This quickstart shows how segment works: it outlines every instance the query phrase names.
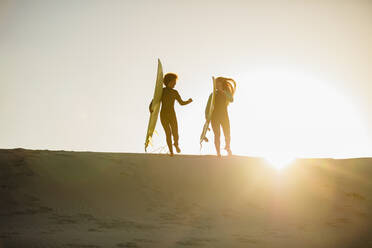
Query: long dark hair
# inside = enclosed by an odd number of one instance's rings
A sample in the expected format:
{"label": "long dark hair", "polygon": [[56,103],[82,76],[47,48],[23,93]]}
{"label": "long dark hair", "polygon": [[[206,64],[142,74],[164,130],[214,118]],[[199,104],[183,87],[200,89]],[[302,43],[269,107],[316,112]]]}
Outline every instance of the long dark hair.
{"label": "long dark hair", "polygon": [[229,91],[233,96],[236,90],[236,83],[232,78],[218,77],[216,78],[216,82],[221,82],[223,90]]}

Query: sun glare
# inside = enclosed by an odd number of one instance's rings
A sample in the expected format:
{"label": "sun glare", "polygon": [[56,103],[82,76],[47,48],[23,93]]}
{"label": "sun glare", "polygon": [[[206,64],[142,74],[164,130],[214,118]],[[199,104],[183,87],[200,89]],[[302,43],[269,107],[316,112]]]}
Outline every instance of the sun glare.
{"label": "sun glare", "polygon": [[275,155],[271,155],[264,158],[266,162],[276,169],[280,170],[286,167],[292,163],[295,159],[294,157],[286,155],[278,154],[273,154]]}
{"label": "sun glare", "polygon": [[237,154],[244,154],[248,153],[254,156],[264,157],[277,168],[282,168],[295,157],[317,157],[321,156],[336,157],[342,154],[356,154],[363,149],[353,144],[365,145],[365,128],[360,114],[355,106],[353,101],[338,89],[333,87],[334,84],[323,77],[304,73],[299,69],[284,66],[276,68],[252,68],[251,72],[244,74],[242,78],[246,77],[245,83],[239,85],[236,96],[236,101],[230,110],[231,114],[234,150]]}

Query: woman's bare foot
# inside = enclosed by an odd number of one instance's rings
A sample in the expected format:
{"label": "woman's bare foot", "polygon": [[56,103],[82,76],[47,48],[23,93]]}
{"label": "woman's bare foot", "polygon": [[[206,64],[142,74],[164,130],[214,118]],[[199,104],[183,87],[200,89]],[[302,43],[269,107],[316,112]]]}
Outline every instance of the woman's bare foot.
{"label": "woman's bare foot", "polygon": [[181,150],[178,145],[174,145],[178,154],[179,152],[180,154]]}
{"label": "woman's bare foot", "polygon": [[225,148],[226,152],[227,150],[228,156],[230,156],[232,155],[232,152],[230,148]]}

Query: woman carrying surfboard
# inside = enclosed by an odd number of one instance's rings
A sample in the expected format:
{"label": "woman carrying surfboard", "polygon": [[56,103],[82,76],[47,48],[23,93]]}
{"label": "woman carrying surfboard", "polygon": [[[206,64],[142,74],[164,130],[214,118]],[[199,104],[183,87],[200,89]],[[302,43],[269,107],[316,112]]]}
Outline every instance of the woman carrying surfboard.
{"label": "woman carrying surfboard", "polygon": [[[167,73],[164,77],[163,83],[166,87],[163,88],[161,103],[160,117],[161,123],[164,129],[166,136],[166,140],[169,150],[170,156],[173,156],[172,136],[173,136],[173,140],[177,153],[181,152],[178,142],[179,138],[178,131],[178,126],[176,114],[174,108],[174,104],[176,99],[180,105],[186,105],[192,102],[192,99],[190,98],[186,101],[182,100],[177,90],[174,89],[176,82],[178,78],[176,74],[172,73]],[[150,103],[149,110],[152,111],[152,103]]]}
{"label": "woman carrying surfboard", "polygon": [[[233,155],[230,146],[230,124],[228,112],[227,108],[230,102],[233,102],[233,97],[236,88],[236,84],[234,80],[230,78],[218,77],[216,80],[216,87],[213,110],[211,118],[211,124],[214,134],[214,140],[217,156],[221,157],[220,148],[220,131],[221,126],[225,137],[225,149],[229,155]],[[206,111],[208,110],[211,103],[212,93],[209,98],[207,106]]]}

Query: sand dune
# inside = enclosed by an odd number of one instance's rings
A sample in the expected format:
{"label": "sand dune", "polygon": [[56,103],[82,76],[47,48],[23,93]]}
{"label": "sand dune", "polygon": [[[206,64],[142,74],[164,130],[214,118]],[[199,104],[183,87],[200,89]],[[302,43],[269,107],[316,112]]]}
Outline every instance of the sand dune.
{"label": "sand dune", "polygon": [[0,150],[0,247],[193,247],[372,247],[372,159],[353,159],[347,160],[315,159],[299,160],[283,170],[277,171],[260,159],[242,157],[235,157],[219,160],[211,156],[176,156],[172,158],[164,155],[77,152],[15,150]]}

